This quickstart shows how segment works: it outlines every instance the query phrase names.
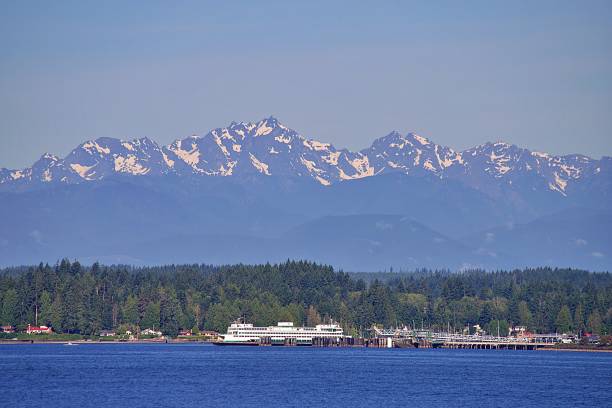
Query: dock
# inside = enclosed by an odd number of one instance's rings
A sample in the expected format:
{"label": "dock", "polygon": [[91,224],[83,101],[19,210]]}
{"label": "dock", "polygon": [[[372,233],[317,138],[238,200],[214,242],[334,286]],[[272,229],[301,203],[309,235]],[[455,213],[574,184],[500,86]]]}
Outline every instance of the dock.
{"label": "dock", "polygon": [[436,348],[463,349],[495,349],[518,350],[534,350],[539,348],[552,346],[560,342],[560,336],[554,334],[538,335],[526,337],[479,335],[468,335],[444,332],[436,332],[424,330],[394,329],[381,329],[373,328],[374,336],[377,338],[389,339],[393,347]]}

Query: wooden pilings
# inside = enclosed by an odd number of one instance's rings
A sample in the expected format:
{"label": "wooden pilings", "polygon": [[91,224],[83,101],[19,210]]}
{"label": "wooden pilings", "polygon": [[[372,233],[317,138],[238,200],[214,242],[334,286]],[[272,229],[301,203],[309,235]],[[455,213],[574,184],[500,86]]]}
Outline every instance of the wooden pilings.
{"label": "wooden pilings", "polygon": [[447,342],[449,343],[444,343],[443,347],[453,349],[490,349],[521,350],[533,350],[537,349],[540,345],[533,343],[488,343],[484,342],[480,343],[474,342]]}
{"label": "wooden pilings", "polygon": [[363,347],[363,339],[357,339],[350,337],[335,338],[323,337],[316,337],[312,339],[312,346],[319,347]]}
{"label": "wooden pilings", "polygon": [[509,342],[502,342],[448,341],[444,342],[426,339],[379,337],[370,338],[334,337],[318,337],[312,338],[312,341],[292,338],[284,338],[262,337],[257,344],[260,346],[302,346],[325,347],[356,347],[379,348],[439,348],[462,349],[484,349],[491,350],[495,349],[518,350],[534,350],[543,345],[536,343],[531,343],[521,342],[517,343]]}

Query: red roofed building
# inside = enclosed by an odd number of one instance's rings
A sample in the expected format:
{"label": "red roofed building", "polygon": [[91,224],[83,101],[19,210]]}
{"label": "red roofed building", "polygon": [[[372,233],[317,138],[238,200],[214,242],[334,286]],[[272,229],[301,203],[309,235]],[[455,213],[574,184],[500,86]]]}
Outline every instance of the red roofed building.
{"label": "red roofed building", "polygon": [[51,334],[53,330],[49,327],[45,326],[31,326],[29,323],[25,333],[29,334]]}

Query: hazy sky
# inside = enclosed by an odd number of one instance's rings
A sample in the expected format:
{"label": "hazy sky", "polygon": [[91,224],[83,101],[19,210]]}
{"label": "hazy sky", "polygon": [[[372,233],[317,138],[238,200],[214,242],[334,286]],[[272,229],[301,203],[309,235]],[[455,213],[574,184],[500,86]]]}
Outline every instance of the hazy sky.
{"label": "hazy sky", "polygon": [[360,149],[392,130],[415,131],[437,142],[461,149],[489,141],[503,140],[530,148],[555,153],[584,153],[596,157],[612,154],[612,1],[561,1],[339,2],[328,1],[228,2],[141,2],[4,2],[0,14],[0,167],[27,167],[45,151],[63,156],[83,140],[104,136],[123,138],[150,137],[162,143],[229,124],[232,120],[252,121],[273,115],[305,136],[331,142],[337,146]]}

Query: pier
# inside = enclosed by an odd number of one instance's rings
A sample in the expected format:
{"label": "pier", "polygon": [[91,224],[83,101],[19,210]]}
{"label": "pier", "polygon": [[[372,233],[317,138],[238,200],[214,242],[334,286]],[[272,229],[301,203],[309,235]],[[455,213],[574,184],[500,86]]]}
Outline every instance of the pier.
{"label": "pier", "polygon": [[393,347],[436,348],[465,349],[498,349],[521,350],[533,350],[544,347],[549,347],[560,342],[561,337],[554,334],[543,335],[539,334],[528,337],[498,336],[484,335],[468,335],[444,332],[436,332],[425,330],[413,330],[405,328],[399,329],[381,329],[374,327],[372,330],[375,338],[389,339]]}

